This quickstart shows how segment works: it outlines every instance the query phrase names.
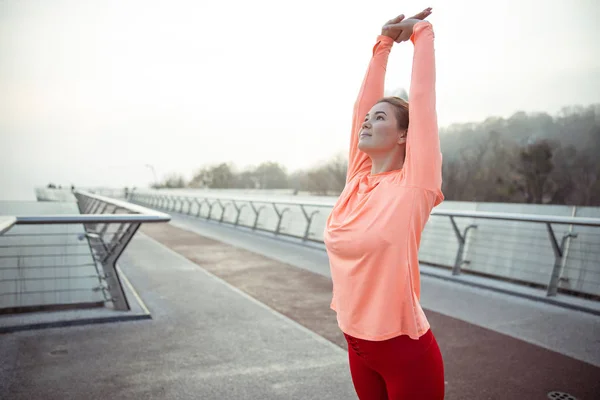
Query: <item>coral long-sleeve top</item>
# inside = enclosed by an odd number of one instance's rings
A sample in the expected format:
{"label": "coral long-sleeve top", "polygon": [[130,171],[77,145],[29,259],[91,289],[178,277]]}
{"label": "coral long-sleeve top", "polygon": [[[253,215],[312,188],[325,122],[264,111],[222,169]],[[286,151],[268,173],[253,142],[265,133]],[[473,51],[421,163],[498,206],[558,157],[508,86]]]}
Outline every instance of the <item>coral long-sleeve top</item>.
{"label": "coral long-sleeve top", "polygon": [[410,39],[414,47],[405,163],[401,169],[372,175],[370,157],[358,149],[358,137],[364,118],[371,108],[384,94],[384,82],[388,56],[394,42],[389,37],[379,36],[373,50],[373,54],[354,108],[347,179],[345,187],[328,218],[324,234],[324,239],[329,258],[333,287],[332,309],[336,311],[339,327],[343,332],[361,339],[379,341],[402,335],[416,339],[428,331],[429,324],[420,304],[420,278],[418,256],[421,235],[433,207],[443,201],[441,172],[442,164],[436,113],[434,35],[430,22],[422,21],[415,25]]}

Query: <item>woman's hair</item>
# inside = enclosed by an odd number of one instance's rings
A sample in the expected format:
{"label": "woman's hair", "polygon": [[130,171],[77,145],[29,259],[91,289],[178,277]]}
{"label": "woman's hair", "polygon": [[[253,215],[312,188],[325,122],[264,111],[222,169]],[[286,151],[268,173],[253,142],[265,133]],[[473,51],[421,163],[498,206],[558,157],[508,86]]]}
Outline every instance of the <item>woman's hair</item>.
{"label": "woman's hair", "polygon": [[394,107],[398,126],[399,129],[408,129],[409,121],[409,105],[406,101],[399,97],[392,96],[390,97],[385,97],[379,100],[377,103],[388,103]]}

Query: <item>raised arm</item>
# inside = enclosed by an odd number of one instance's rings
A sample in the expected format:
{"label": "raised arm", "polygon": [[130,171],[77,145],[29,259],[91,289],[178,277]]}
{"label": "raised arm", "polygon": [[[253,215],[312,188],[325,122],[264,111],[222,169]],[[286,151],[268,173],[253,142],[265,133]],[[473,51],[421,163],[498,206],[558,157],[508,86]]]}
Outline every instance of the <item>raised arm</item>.
{"label": "raised arm", "polygon": [[384,95],[384,85],[386,68],[389,54],[394,42],[392,38],[384,35],[379,35],[376,43],[373,49],[373,53],[365,76],[356,101],[354,105],[349,155],[347,175],[347,183],[358,173],[362,171],[369,171],[371,167],[371,162],[368,156],[363,152],[358,149],[358,135],[366,115],[371,108]]}
{"label": "raised arm", "polygon": [[407,183],[412,186],[425,188],[435,193],[437,197],[436,204],[444,198],[441,193],[442,175],[442,158],[438,130],[436,107],[436,97],[435,86],[436,80],[434,46],[434,33],[431,23],[424,21],[420,21],[415,24],[410,39],[414,45],[414,51],[411,83],[409,97],[409,123],[405,167]]}
{"label": "raised arm", "polygon": [[[382,28],[381,35],[378,36],[377,41],[373,49],[373,54],[356,101],[354,106],[347,176],[347,182],[354,178],[357,173],[371,170],[371,162],[369,156],[358,149],[358,135],[367,113],[384,95],[384,83],[388,57],[394,41],[399,42],[407,39],[403,39],[402,34],[407,31],[401,24],[404,19],[404,15],[402,14],[387,22]],[[431,14],[431,8],[427,8],[408,19],[411,20],[423,20]]]}

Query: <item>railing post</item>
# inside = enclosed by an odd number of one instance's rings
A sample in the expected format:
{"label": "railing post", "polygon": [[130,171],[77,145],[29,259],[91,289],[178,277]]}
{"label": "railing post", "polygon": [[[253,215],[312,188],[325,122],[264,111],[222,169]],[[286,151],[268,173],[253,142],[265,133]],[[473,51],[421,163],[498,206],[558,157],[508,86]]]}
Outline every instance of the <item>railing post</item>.
{"label": "railing post", "polygon": [[300,204],[301,209],[307,221],[307,223],[305,231],[303,238],[304,241],[308,239],[310,232],[310,227],[314,216],[319,213],[319,209],[314,211],[309,215],[308,214],[304,207],[304,205]]}
{"label": "railing post", "polygon": [[221,214],[219,221],[219,223],[222,223],[224,218],[224,213],[225,215],[226,207],[231,203],[227,203],[224,205],[222,204],[220,200],[217,200],[221,209],[222,209]]}
{"label": "railing post", "polygon": [[186,198],[182,197],[179,197],[180,204],[179,211],[177,212],[182,213],[183,213],[183,209],[184,199]]}
{"label": "railing post", "polygon": [[104,274],[103,278],[105,279],[107,286],[106,290],[108,291],[115,310],[126,311],[130,309],[121,283],[116,268],[116,262],[123,251],[141,224],[128,223],[130,224],[122,223],[114,234],[110,243],[106,243],[98,233],[90,232],[86,229],[86,236],[90,244],[95,261],[100,263],[103,269]]}
{"label": "railing post", "polygon": [[138,229],[140,224],[130,223],[124,233],[118,239],[114,246],[111,246],[109,255],[102,263],[104,269],[109,290],[116,310],[122,310],[126,311],[130,309],[127,299],[124,292],[123,287],[117,272],[116,265],[118,259]]}
{"label": "railing post", "polygon": [[274,233],[277,235],[279,234],[281,228],[282,218],[286,211],[289,211],[289,208],[285,208],[283,211],[279,212],[279,210],[277,208],[276,203],[272,203],[272,205],[278,217],[278,221],[276,229]]}
{"label": "railing post", "polygon": [[465,228],[462,235],[455,221],[453,216],[449,216],[451,223],[459,244],[452,273],[454,275],[459,275],[461,271],[462,264],[466,263],[467,261],[463,259],[465,243],[468,232],[471,228],[477,228],[477,224],[471,224]]}
{"label": "railing post", "polygon": [[203,201],[201,202],[196,198],[194,198],[194,201],[198,206],[196,214],[196,218],[197,216],[199,219],[200,215]]}
{"label": "railing post", "polygon": [[217,202],[213,201],[212,203],[207,200],[209,199],[205,199],[206,203],[209,207],[208,213],[206,217],[206,220],[210,220],[211,215],[212,213],[212,209],[214,205]]}
{"label": "railing post", "polygon": [[120,223],[117,229],[113,235],[111,242],[107,244],[108,248],[108,253],[105,258],[107,258],[112,254],[113,250],[118,244],[121,236],[124,230],[129,228],[130,224],[124,223]]}
{"label": "railing post", "polygon": [[185,201],[188,207],[186,214],[189,215],[191,215],[191,209],[192,203],[191,199],[187,198],[186,197]]}
{"label": "railing post", "polygon": [[253,225],[252,230],[256,230],[256,229],[258,225],[258,221],[260,213],[264,208],[266,206],[262,206],[257,210],[256,206],[254,205],[252,201],[249,201],[249,203],[251,207],[255,213],[255,220]]}
{"label": "railing post", "polygon": [[553,251],[555,256],[555,260],[553,268],[548,286],[547,293],[547,297],[556,296],[558,290],[558,286],[560,279],[560,275],[562,267],[564,251],[566,242],[568,238],[576,238],[578,234],[569,232],[563,236],[560,245],[559,245],[554,232],[552,228],[551,223],[546,223],[547,230]]}
{"label": "railing post", "polygon": [[222,203],[219,198],[214,202],[218,204],[221,209],[221,216],[219,218],[219,224],[220,222],[221,224],[224,213],[224,208]]}
{"label": "railing post", "polygon": [[238,207],[237,203],[234,201],[231,202],[233,203],[235,210],[236,208],[237,213],[235,221],[234,226],[238,226],[239,225],[239,221],[241,214],[241,210],[248,204],[242,204],[242,205]]}
{"label": "railing post", "polygon": [[[85,236],[78,237],[80,241],[85,237],[87,240],[91,255],[94,260],[95,269],[98,275],[99,285],[98,290],[102,292],[105,302],[112,302],[112,296],[110,296],[110,291],[108,287],[109,286],[107,280],[106,269],[102,264],[102,260],[108,252],[108,247],[100,235],[93,232],[86,232]],[[102,273],[98,267],[99,263],[102,267]],[[100,250],[95,246],[100,245]]]}

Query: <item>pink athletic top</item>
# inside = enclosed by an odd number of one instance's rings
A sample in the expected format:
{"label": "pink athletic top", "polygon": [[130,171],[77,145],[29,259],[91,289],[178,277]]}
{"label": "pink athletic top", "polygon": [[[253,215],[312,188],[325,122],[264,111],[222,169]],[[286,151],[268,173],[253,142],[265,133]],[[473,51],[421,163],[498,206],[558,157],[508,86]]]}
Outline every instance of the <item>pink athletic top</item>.
{"label": "pink athletic top", "polygon": [[394,41],[389,37],[379,36],[354,109],[347,179],[346,185],[328,218],[324,234],[324,239],[329,257],[333,286],[332,309],[336,311],[339,326],[344,333],[361,339],[379,341],[402,335],[417,339],[429,330],[429,324],[420,305],[420,278],[418,256],[421,234],[433,207],[442,202],[441,182],[442,160],[438,133],[435,96],[435,75],[434,34],[430,23],[423,21],[415,24],[411,40],[414,45],[414,52],[410,93],[409,118],[405,162],[402,169],[371,175],[371,162],[369,157],[358,149],[358,137],[364,118],[371,108],[384,94],[384,80],[388,56]]}

